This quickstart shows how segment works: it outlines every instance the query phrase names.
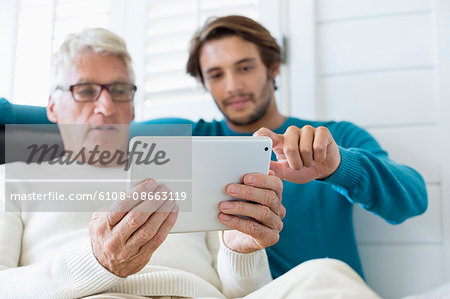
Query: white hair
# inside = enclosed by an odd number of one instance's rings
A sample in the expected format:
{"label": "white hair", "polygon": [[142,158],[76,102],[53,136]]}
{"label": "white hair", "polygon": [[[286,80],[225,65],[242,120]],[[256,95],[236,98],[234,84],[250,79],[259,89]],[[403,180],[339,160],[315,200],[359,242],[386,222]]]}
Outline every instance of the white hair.
{"label": "white hair", "polygon": [[131,57],[122,38],[115,34],[103,28],[89,28],[77,33],[68,35],[63,43],[55,53],[54,52],[50,69],[50,93],[52,93],[61,82],[77,55],[84,51],[88,51],[99,54],[114,55],[122,59],[126,66],[127,67],[129,76],[132,83],[135,83],[135,78]]}

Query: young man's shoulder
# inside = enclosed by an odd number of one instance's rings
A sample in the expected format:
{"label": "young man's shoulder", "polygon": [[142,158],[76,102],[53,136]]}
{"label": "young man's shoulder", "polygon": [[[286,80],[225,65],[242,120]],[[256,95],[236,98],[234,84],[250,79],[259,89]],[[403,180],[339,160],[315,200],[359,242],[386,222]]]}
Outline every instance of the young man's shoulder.
{"label": "young man's shoulder", "polygon": [[219,136],[228,135],[224,132],[224,128],[222,122],[223,121],[217,120],[207,121],[203,119],[200,119],[192,124],[192,135],[195,136]]}
{"label": "young man's shoulder", "polygon": [[[309,125],[316,128],[322,126],[328,128],[332,134],[346,134],[350,132],[365,132],[363,129],[352,123],[347,121],[318,120],[314,120],[302,119],[294,117],[288,117],[284,123],[278,128],[273,131],[279,134],[283,134],[291,126],[295,126],[299,128]],[[233,134],[222,120],[216,120],[208,121],[201,119],[192,124],[192,136],[220,136]]]}
{"label": "young man's shoulder", "polygon": [[322,120],[318,121],[314,120],[308,120],[291,117],[286,121],[284,130],[286,130],[289,126],[293,125],[301,128],[307,125],[309,125],[315,128],[323,126],[327,128],[330,132],[337,144],[345,147],[349,146],[358,146],[365,143],[374,143],[373,146],[378,147],[378,145],[373,137],[364,129],[351,122],[347,121],[340,121]]}
{"label": "young man's shoulder", "polygon": [[331,132],[331,130],[342,129],[362,129],[353,123],[348,121],[321,120],[314,120],[302,119],[294,117],[289,117],[286,121],[285,125],[288,127],[292,125],[296,126],[300,128],[305,127],[303,126],[309,125],[316,128],[322,126],[328,128]]}

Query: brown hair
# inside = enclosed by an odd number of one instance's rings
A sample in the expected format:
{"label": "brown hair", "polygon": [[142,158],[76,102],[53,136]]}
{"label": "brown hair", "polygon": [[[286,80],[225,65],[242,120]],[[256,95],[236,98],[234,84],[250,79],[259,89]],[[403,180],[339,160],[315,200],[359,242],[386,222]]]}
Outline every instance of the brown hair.
{"label": "brown hair", "polygon": [[235,35],[249,42],[254,43],[257,47],[262,60],[269,71],[278,63],[281,62],[281,49],[274,38],[267,29],[257,22],[247,17],[236,15],[232,15],[223,17],[208,19],[203,27],[199,29],[193,37],[190,45],[189,58],[187,62],[186,69],[187,73],[196,78],[204,85],[204,79],[201,72],[199,59],[201,47],[208,41]]}

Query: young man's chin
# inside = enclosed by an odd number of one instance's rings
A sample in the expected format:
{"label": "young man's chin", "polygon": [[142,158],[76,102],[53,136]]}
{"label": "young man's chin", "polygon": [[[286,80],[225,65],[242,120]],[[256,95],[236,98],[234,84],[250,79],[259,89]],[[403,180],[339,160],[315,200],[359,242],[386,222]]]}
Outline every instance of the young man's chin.
{"label": "young man's chin", "polygon": [[230,107],[227,108],[224,114],[228,119],[237,121],[239,122],[244,121],[250,119],[251,115],[252,115],[253,109],[247,105],[248,106],[242,109],[234,109]]}
{"label": "young man's chin", "polygon": [[244,126],[252,124],[253,122],[251,118],[251,116],[245,115],[247,116],[239,117],[228,117],[227,115],[227,120],[234,125],[239,126]]}

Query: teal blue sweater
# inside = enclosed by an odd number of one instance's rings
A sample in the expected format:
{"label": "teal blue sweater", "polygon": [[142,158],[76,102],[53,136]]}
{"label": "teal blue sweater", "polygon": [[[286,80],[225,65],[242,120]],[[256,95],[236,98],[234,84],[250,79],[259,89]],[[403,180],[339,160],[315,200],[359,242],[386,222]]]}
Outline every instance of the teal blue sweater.
{"label": "teal blue sweater", "polygon": [[[364,278],[354,233],[352,211],[353,203],[360,204],[363,208],[380,216],[390,223],[397,224],[408,218],[423,213],[427,207],[427,194],[424,181],[418,172],[409,167],[395,163],[368,132],[348,122],[323,122],[303,120],[291,117],[280,127],[274,131],[279,134],[284,133],[289,126],[293,125],[301,128],[307,124],[314,127],[323,126],[328,128],[339,147],[341,158],[340,166],[333,175],[322,181],[314,181],[302,185],[284,181],[283,197],[282,201],[287,211],[279,242],[267,249],[272,275],[276,278],[304,261],[317,258],[328,257],[342,260],[348,264]],[[194,136],[228,136],[251,135],[237,133],[231,130],[224,121],[205,122],[201,120],[192,127]],[[274,154],[272,160],[276,159]]]}
{"label": "teal blue sweater", "polygon": [[[332,257],[346,262],[362,276],[363,274],[354,234],[352,216],[352,203],[359,203],[363,208],[380,216],[390,223],[397,224],[410,217],[423,213],[427,206],[427,195],[423,179],[418,173],[409,167],[397,164],[388,158],[387,154],[366,131],[348,122],[319,122],[288,118],[284,124],[274,132],[282,134],[291,125],[302,127],[308,124],[314,127],[327,126],[339,147],[342,159],[338,170],[326,180],[316,181],[301,185],[284,182],[283,201],[287,211],[280,240],[277,244],[267,249],[272,273],[276,278],[306,260],[323,257]],[[49,124],[43,107],[12,105],[4,99],[0,99],[0,124],[26,123]],[[144,122],[148,124],[192,124],[192,134],[198,136],[222,136],[245,135],[231,131],[224,121],[203,122],[202,120],[196,123],[180,119],[159,119]],[[148,127],[132,124],[131,135],[148,135]]]}

